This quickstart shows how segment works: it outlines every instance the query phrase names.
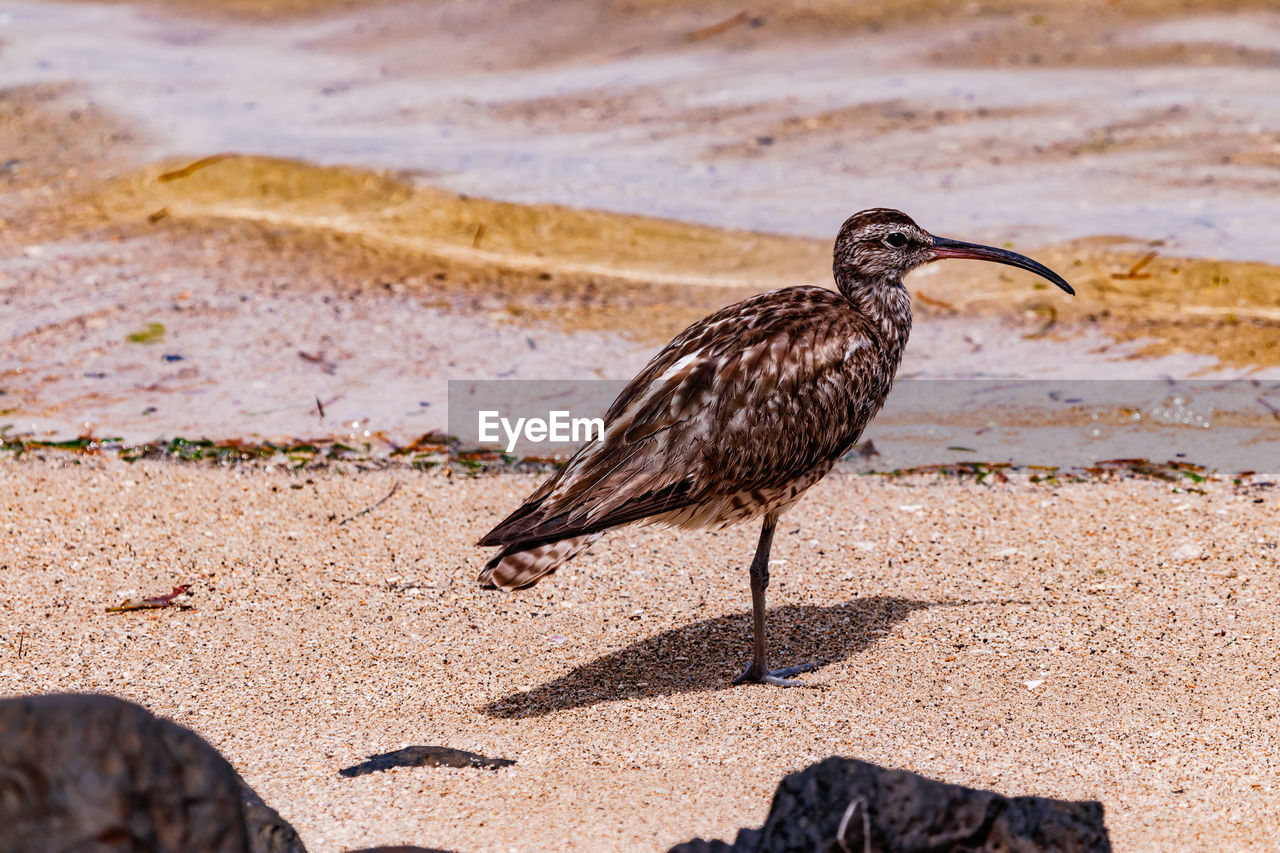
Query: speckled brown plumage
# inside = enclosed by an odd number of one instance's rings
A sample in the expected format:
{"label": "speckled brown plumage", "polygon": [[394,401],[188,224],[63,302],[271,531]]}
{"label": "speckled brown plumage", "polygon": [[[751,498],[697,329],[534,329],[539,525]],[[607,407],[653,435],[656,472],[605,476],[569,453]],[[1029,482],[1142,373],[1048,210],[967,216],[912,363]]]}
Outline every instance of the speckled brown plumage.
{"label": "speckled brown plumage", "polygon": [[878,208],[853,215],[841,228],[832,256],[836,291],[809,285],[763,293],[725,308],[691,325],[676,337],[627,385],[605,415],[605,439],[585,446],[479,543],[502,548],[479,575],[482,585],[510,590],[531,586],[611,528],[640,521],[688,528],[717,527],[763,517],[764,527],[751,574],[757,627],[755,660],[740,680],[793,683],[764,668],[763,608],[769,546],[775,521],[852,447],[889,392],[911,328],[910,298],[901,280],[912,268],[942,257],[974,257],[1015,265],[1038,272],[1070,292],[1069,285],[1049,270],[1018,254],[932,237],[901,212]]}

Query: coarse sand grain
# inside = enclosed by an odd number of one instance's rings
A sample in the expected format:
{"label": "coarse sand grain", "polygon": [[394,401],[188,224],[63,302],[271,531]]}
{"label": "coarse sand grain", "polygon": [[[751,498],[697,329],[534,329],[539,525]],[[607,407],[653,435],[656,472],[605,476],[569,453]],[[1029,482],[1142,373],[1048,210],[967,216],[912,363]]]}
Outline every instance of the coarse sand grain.
{"label": "coarse sand grain", "polygon": [[[467,851],[659,850],[694,836],[730,838],[740,825],[760,825],[781,776],[836,753],[999,792],[1102,800],[1116,850],[1273,850],[1280,846],[1280,674],[1275,654],[1280,593],[1280,496],[1270,487],[1207,483],[1201,495],[1152,480],[987,485],[941,478],[881,479],[834,473],[783,519],[775,545],[769,616],[776,664],[826,659],[804,689],[728,686],[748,654],[750,613],[746,569],[757,531],[750,526],[710,534],[639,528],[615,532],[551,578],[518,595],[482,592],[473,579],[486,554],[472,544],[536,484],[519,474],[473,478],[407,469],[353,471],[135,463],[56,455],[0,461],[3,518],[0,688],[6,694],[88,690],[123,696],[192,728],[215,744],[316,852],[404,842]],[[343,779],[337,772],[374,754],[416,744],[448,746],[518,762],[498,771],[419,766]],[[108,615],[106,607],[168,591],[192,583],[188,607]]]}

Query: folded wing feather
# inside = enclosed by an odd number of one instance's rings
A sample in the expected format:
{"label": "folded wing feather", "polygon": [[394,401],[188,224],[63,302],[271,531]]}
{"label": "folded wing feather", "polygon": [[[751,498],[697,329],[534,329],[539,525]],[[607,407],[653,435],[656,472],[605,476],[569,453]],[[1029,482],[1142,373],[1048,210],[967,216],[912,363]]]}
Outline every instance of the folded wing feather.
{"label": "folded wing feather", "polygon": [[520,507],[481,540],[481,545],[545,542],[599,532],[615,526],[671,512],[738,490],[781,488],[849,447],[875,410],[857,411],[852,394],[864,394],[857,381],[829,381],[836,371],[872,376],[876,371],[860,370],[856,360],[874,358],[877,346],[849,347],[849,341],[858,335],[873,339],[873,329],[850,329],[847,324],[861,322],[839,295],[823,288],[792,288],[783,299],[777,291],[734,305],[689,327],[660,352],[624,389],[605,416],[605,439],[585,445]]}

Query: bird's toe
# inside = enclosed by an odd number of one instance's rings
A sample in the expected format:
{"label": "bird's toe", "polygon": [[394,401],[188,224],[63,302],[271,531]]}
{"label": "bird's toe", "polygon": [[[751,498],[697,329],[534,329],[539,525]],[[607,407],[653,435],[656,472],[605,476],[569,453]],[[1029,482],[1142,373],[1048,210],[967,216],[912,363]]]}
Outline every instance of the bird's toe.
{"label": "bird's toe", "polygon": [[762,669],[753,664],[734,680],[733,685],[749,683],[765,684],[782,687],[810,687],[805,682],[793,679],[792,676],[817,669],[823,661],[814,661],[800,665],[769,670]]}

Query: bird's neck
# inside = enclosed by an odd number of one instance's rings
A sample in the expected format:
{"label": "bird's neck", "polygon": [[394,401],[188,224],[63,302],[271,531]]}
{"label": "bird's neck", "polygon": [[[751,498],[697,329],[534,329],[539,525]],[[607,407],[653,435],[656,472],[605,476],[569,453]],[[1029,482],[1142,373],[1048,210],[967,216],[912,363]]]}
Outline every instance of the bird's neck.
{"label": "bird's neck", "polygon": [[868,284],[864,282],[853,288],[843,281],[837,281],[841,293],[878,333],[887,356],[896,364],[908,339],[912,323],[910,296],[900,280],[885,280]]}

